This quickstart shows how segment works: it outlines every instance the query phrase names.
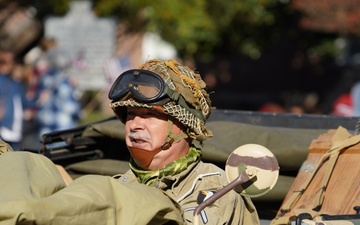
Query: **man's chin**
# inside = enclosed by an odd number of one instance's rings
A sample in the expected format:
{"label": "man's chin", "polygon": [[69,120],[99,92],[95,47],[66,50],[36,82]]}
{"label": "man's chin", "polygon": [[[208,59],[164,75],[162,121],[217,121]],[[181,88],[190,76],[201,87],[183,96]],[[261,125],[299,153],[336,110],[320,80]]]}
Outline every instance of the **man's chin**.
{"label": "man's chin", "polygon": [[150,148],[148,144],[144,143],[141,144],[137,143],[131,143],[131,144],[127,146],[132,149],[137,149],[145,151],[152,151],[152,149]]}
{"label": "man's chin", "polygon": [[144,148],[138,148],[136,144],[136,148],[135,146],[128,146],[130,153],[135,161],[137,165],[143,168],[148,168],[148,167],[152,161],[155,155],[159,153],[161,150],[161,148],[156,149],[152,150],[142,149]]}

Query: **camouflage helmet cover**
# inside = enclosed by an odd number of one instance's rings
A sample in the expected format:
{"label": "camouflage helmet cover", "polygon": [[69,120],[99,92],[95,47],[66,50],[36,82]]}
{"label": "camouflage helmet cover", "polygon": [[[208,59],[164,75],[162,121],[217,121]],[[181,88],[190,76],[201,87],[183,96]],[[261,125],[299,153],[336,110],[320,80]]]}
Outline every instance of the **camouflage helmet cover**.
{"label": "camouflage helmet cover", "polygon": [[126,118],[126,106],[151,108],[159,110],[175,118],[188,129],[187,134],[192,138],[201,141],[205,140],[207,138],[212,136],[211,131],[207,130],[205,126],[205,120],[210,116],[211,110],[211,102],[208,94],[205,89],[206,85],[204,81],[201,78],[200,74],[196,73],[188,67],[183,65],[173,59],[168,61],[150,60],[143,64],[139,69],[151,71],[159,75],[170,89],[180,94],[185,99],[186,103],[189,107],[198,111],[203,119],[188,110],[175,102],[171,101],[161,106],[160,108],[153,105],[137,102],[128,95],[121,99],[110,104],[111,107],[120,120],[124,123]]}

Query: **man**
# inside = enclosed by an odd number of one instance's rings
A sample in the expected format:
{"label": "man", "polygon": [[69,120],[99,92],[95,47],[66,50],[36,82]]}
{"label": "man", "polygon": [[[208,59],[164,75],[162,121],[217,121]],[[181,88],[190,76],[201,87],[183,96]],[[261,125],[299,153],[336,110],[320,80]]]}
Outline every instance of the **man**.
{"label": "man", "polygon": [[15,64],[14,57],[14,53],[8,50],[0,50],[0,82],[1,86],[0,93],[0,135],[1,139],[5,140],[15,150],[19,149],[19,144],[22,139],[23,117],[24,95],[21,85],[16,81],[11,78],[12,74]]}
{"label": "man", "polygon": [[[205,126],[206,119],[210,116],[211,109],[209,95],[205,90],[206,86],[199,74],[173,60],[166,61],[150,60],[137,69],[126,71],[120,75],[114,83],[109,93],[112,108],[117,116],[125,125],[125,140],[132,157],[130,164],[131,169],[125,174],[118,178],[120,182],[125,184],[140,183],[163,190],[171,199],[179,204],[183,212],[183,217],[186,223],[193,223],[193,212],[198,205],[227,184],[226,176],[223,170],[212,164],[203,163],[200,159],[202,151],[200,147],[196,147],[192,140],[201,142],[213,135]],[[203,210],[200,216],[202,224],[259,224],[258,216],[255,208],[250,199],[240,196],[236,191],[231,191]]]}
{"label": "man", "polygon": [[200,75],[172,60],[164,62],[153,60],[144,64],[140,69],[127,71],[120,75],[109,92],[109,96],[112,101],[111,105],[119,119],[125,123],[126,142],[132,156],[130,164],[131,170],[116,179],[108,176],[92,175],[81,176],[73,181],[67,181],[55,165],[47,158],[41,155],[22,151],[14,152],[7,149],[5,143],[0,142],[4,149],[0,154],[0,223],[9,224],[99,224],[140,224],[238,224],[250,225],[259,223],[258,215],[250,199],[241,196],[232,190],[200,212],[200,219],[193,221],[195,208],[201,203],[227,184],[224,171],[211,164],[200,162],[201,150],[191,141],[196,140],[201,142],[213,134],[205,128],[205,120],[210,114],[210,100]]}

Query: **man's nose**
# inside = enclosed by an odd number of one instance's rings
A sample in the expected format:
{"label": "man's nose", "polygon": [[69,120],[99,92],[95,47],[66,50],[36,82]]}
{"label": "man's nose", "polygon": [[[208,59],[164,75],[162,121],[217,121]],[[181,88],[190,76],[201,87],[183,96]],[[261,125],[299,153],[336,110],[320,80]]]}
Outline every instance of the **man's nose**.
{"label": "man's nose", "polygon": [[129,122],[129,128],[132,130],[137,130],[144,129],[145,118],[141,117],[143,116],[137,115],[131,120],[127,122]]}

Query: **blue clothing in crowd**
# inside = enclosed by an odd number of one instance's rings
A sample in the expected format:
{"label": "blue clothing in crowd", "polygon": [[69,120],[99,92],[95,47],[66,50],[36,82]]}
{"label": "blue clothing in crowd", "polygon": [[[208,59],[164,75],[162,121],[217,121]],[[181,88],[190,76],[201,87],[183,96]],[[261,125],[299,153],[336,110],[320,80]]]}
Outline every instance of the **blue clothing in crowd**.
{"label": "blue clothing in crowd", "polygon": [[38,105],[37,118],[39,123],[40,131],[40,135],[50,132],[58,130],[62,130],[72,128],[76,126],[79,119],[79,115],[81,110],[79,101],[75,94],[75,89],[68,76],[61,71],[57,70],[52,70],[41,76],[39,87],[40,94],[46,92],[47,96],[46,100]]}
{"label": "blue clothing in crowd", "polygon": [[22,138],[23,114],[23,110],[26,106],[25,95],[23,90],[21,84],[11,79],[9,76],[0,74],[0,86],[1,84],[0,93],[0,107],[2,112],[0,118],[0,134],[2,139],[10,144],[12,148],[16,150]]}

